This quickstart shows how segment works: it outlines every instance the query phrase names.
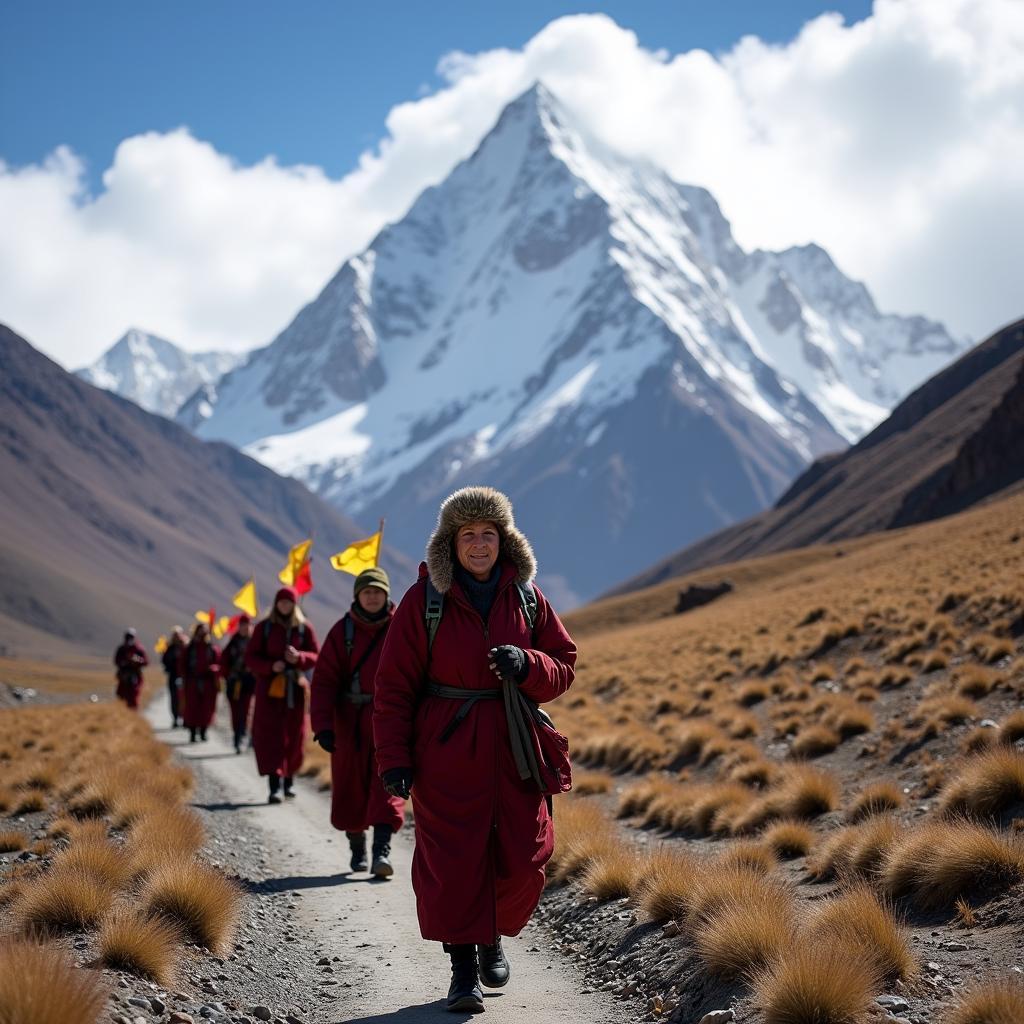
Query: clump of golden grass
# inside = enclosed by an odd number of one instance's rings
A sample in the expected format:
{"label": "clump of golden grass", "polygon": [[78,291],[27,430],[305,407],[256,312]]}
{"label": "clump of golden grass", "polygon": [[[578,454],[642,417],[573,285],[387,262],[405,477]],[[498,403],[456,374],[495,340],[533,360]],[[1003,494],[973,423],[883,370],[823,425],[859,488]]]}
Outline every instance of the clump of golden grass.
{"label": "clump of golden grass", "polygon": [[904,802],[904,796],[900,788],[892,782],[880,782],[865,787],[856,797],[848,812],[848,819],[852,822],[856,822],[873,815],[895,810],[903,806]]}
{"label": "clump of golden grass", "polygon": [[965,668],[958,674],[956,686],[959,693],[967,697],[974,698],[984,697],[994,689],[1000,678],[998,674],[991,669],[983,666],[972,665]]}
{"label": "clump of golden grass", "polygon": [[12,804],[13,815],[22,815],[40,812],[46,809],[46,801],[42,793],[34,790],[30,790],[15,795]]}
{"label": "clump of golden grass", "polygon": [[744,898],[727,898],[717,907],[714,913],[696,932],[695,940],[698,951],[712,972],[726,977],[749,976],[768,967],[780,959],[796,942],[799,931],[798,915],[792,895],[776,889],[764,889]]}
{"label": "clump of golden grass", "polygon": [[0,943],[0,1019],[7,1024],[67,1024],[68,1020],[91,1024],[99,1019],[108,998],[107,986],[96,972],[80,970],[62,950],[34,943],[6,940]]}
{"label": "clump of golden grass", "polygon": [[1024,711],[1016,711],[1006,717],[999,727],[997,737],[999,743],[1006,745],[1012,745],[1024,738]]}
{"label": "clump of golden grass", "polygon": [[555,834],[555,847],[548,865],[549,875],[553,882],[562,882],[581,871],[598,856],[609,853],[615,849],[618,841],[612,826],[597,804],[586,798],[561,798],[557,800],[556,814],[559,824]]}
{"label": "clump of golden grass", "polygon": [[110,908],[113,894],[95,875],[77,870],[52,870],[32,880],[24,886],[20,897],[12,909],[12,916],[17,925],[25,932],[45,935],[89,929],[95,926]]}
{"label": "clump of golden grass", "polygon": [[160,866],[148,879],[140,895],[140,907],[148,914],[166,919],[181,929],[182,933],[195,943],[217,953],[224,952],[229,945],[236,927],[242,896],[238,886],[219,872],[201,863],[193,861]]}
{"label": "clump of golden grass", "polygon": [[944,790],[941,799],[942,811],[947,814],[987,817],[998,815],[1013,805],[1024,801],[1024,753],[1011,748],[1000,747],[979,754],[965,764],[958,775]]}
{"label": "clump of golden grass", "polygon": [[887,851],[880,868],[880,880],[883,890],[893,898],[909,898],[924,908],[951,907],[958,898],[975,892],[984,893],[1018,883],[1024,876],[1024,848],[1019,839],[1012,839],[971,821],[939,821],[922,825],[900,837]]}
{"label": "clump of golden grass", "polygon": [[608,773],[595,771],[584,771],[575,773],[573,781],[573,792],[578,796],[597,795],[609,792],[612,785],[612,778]]}
{"label": "clump of golden grass", "polygon": [[888,851],[903,833],[898,823],[888,816],[875,816],[860,823],[836,830],[826,840],[807,866],[812,877],[822,880],[834,877],[853,878],[866,878],[874,875]]}
{"label": "clump of golden grass", "polygon": [[980,717],[981,711],[977,704],[965,697],[955,694],[926,698],[920,702],[914,712],[911,720],[917,723],[931,721],[947,724],[956,724]]}
{"label": "clump of golden grass", "polygon": [[663,776],[653,775],[625,789],[620,796],[616,813],[619,818],[633,817],[646,813],[652,803],[659,797],[674,790],[678,784]]}
{"label": "clump of golden grass", "polygon": [[874,975],[888,985],[898,980],[906,981],[917,975],[918,963],[912,951],[907,930],[896,919],[891,908],[879,900],[873,891],[864,884],[848,890],[838,897],[819,904],[810,920],[809,935],[810,940],[834,940],[849,950],[851,955],[872,964]]}
{"label": "clump of golden grass", "polygon": [[74,841],[68,849],[62,851],[53,858],[53,870],[57,872],[66,872],[91,876],[106,888],[115,893],[120,892],[128,883],[130,878],[129,867],[123,850],[107,840],[97,840]]}
{"label": "clump of golden grass", "polygon": [[1014,650],[1013,643],[1005,638],[1001,638],[989,633],[977,634],[969,641],[969,648],[977,657],[990,664],[998,661],[1013,654]]}
{"label": "clump of golden grass", "polygon": [[730,844],[718,857],[716,863],[725,866],[738,866],[747,868],[762,874],[767,874],[776,867],[776,858],[773,850],[769,847],[753,841],[742,841]]}
{"label": "clump of golden grass", "polygon": [[940,1024],[1018,1024],[1024,1020],[1024,983],[1018,978],[990,978],[966,993],[952,1009],[942,1016]]}
{"label": "clump of golden grass", "polygon": [[684,900],[700,867],[700,863],[693,856],[663,847],[659,847],[651,852],[643,867],[637,890],[637,900],[642,910],[655,921],[663,921],[680,918],[685,910]]}
{"label": "clump of golden grass", "polygon": [[812,724],[801,729],[794,740],[791,749],[791,754],[796,757],[805,758],[817,757],[829,753],[837,748],[842,740],[839,733],[824,724]]}
{"label": "clump of golden grass", "polygon": [[794,821],[779,821],[768,827],[762,834],[762,842],[780,858],[791,859],[806,855],[814,846],[815,834],[806,824]]}
{"label": "clump of golden grass", "polygon": [[584,889],[602,900],[617,899],[632,895],[636,890],[637,882],[643,867],[643,857],[633,845],[620,842],[617,846],[607,849],[589,861],[582,875],[581,884]]}
{"label": "clump of golden grass", "polygon": [[806,766],[793,766],[788,768],[777,786],[763,795],[741,816],[733,822],[733,830],[741,833],[755,830],[772,821],[785,818],[790,819],[809,820],[835,809],[839,800],[839,783],[831,774]]}
{"label": "clump of golden grass", "polygon": [[176,945],[181,939],[180,933],[172,923],[161,918],[149,918],[127,908],[120,908],[109,914],[103,923],[98,938],[99,960],[108,968],[131,973],[165,986],[171,984],[176,956]]}
{"label": "clump of golden grass", "polygon": [[24,833],[17,830],[5,830],[0,832],[0,853],[16,852],[25,849],[27,842],[27,838]]}
{"label": "clump of golden grass", "polygon": [[713,917],[721,907],[733,902],[764,903],[775,901],[781,904],[793,899],[791,887],[779,878],[748,866],[727,863],[716,860],[700,863],[690,880],[689,886],[682,899],[688,925],[696,931]]}
{"label": "clump of golden grass", "polygon": [[838,943],[802,941],[798,943],[771,966],[757,975],[754,982],[755,1001],[763,1009],[765,1024],[857,1024],[864,1019],[871,1004],[877,983],[871,964],[851,956],[848,950]]}

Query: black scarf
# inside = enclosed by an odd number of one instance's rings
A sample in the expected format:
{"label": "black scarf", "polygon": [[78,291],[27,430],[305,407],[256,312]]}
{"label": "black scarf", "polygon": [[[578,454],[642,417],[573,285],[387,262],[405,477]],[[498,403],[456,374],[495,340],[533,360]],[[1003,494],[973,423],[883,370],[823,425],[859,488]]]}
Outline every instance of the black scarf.
{"label": "black scarf", "polygon": [[455,576],[470,603],[486,624],[495,600],[501,575],[501,566],[499,561],[494,566],[488,579],[484,582],[479,581],[458,563],[455,568]]}

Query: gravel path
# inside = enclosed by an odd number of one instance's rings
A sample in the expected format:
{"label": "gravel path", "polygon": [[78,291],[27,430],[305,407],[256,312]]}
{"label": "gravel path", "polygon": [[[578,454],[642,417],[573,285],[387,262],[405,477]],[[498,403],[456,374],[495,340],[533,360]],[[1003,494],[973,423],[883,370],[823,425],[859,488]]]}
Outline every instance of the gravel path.
{"label": "gravel path", "polygon": [[[264,780],[257,776],[252,754],[234,755],[226,735],[215,729],[206,744],[188,745],[183,731],[160,731],[167,714],[159,700],[149,714],[160,736],[192,767],[199,780],[197,806],[209,824],[213,849],[225,869],[249,881],[254,893],[246,957],[253,980],[253,998],[235,998],[240,1006],[266,1003],[275,1016],[286,1020],[289,1013],[313,1024],[352,1022],[399,1024],[467,1020],[472,1016],[443,1011],[450,970],[440,944],[424,942],[419,935],[409,877],[413,846],[413,828],[404,829],[393,843],[394,878],[389,882],[370,881],[366,875],[347,875],[348,847],[344,836],[329,827],[329,797],[297,779],[298,799],[268,807]],[[536,923],[506,945],[514,973],[508,988],[486,995],[486,1019],[494,1024],[531,1022],[625,1024],[636,1016],[636,1008],[617,1003],[608,993],[586,991],[582,978],[558,953],[551,935]],[[279,939],[261,947],[259,937],[261,918],[273,932],[283,930],[289,947],[276,949]]]}

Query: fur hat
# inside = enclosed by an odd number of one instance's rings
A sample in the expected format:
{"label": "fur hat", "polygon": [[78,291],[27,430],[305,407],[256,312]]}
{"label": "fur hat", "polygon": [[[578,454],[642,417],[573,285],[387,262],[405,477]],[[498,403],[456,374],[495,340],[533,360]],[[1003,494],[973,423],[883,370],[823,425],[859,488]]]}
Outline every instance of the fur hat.
{"label": "fur hat", "polygon": [[515,526],[511,500],[504,494],[490,487],[475,486],[461,489],[447,498],[441,505],[436,528],[427,545],[426,562],[431,581],[440,593],[447,593],[453,583],[455,559],[453,541],[458,530],[468,524],[487,521],[496,524],[500,537],[500,556],[511,561],[517,570],[519,581],[525,584],[533,580],[537,570],[536,560],[529,541]]}

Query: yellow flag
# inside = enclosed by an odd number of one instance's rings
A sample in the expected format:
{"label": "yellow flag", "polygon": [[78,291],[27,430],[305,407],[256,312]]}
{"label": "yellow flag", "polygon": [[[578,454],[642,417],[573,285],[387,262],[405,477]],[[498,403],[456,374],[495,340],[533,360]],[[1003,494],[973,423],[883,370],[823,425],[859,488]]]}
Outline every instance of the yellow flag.
{"label": "yellow flag", "polygon": [[209,626],[213,625],[209,611],[205,610],[200,610],[195,612],[194,616],[196,620]]}
{"label": "yellow flag", "polygon": [[159,636],[154,645],[154,653],[161,654],[165,653],[168,648],[168,638],[164,635]]}
{"label": "yellow flag", "polygon": [[254,619],[258,617],[259,609],[255,581],[251,578],[238,592],[232,600],[233,605]]}
{"label": "yellow flag", "polygon": [[355,575],[359,575],[363,570],[377,566],[381,547],[381,532],[379,531],[368,538],[355,542],[347,548],[331,557],[330,562],[334,569]]}
{"label": "yellow flag", "polygon": [[218,639],[222,638],[229,631],[230,625],[230,619],[226,616],[221,616],[214,625],[212,631],[215,638]]}
{"label": "yellow flag", "polygon": [[293,585],[299,572],[308,559],[310,550],[312,546],[312,539],[308,539],[294,546],[290,550],[287,563],[278,575],[279,580],[286,585]]}

